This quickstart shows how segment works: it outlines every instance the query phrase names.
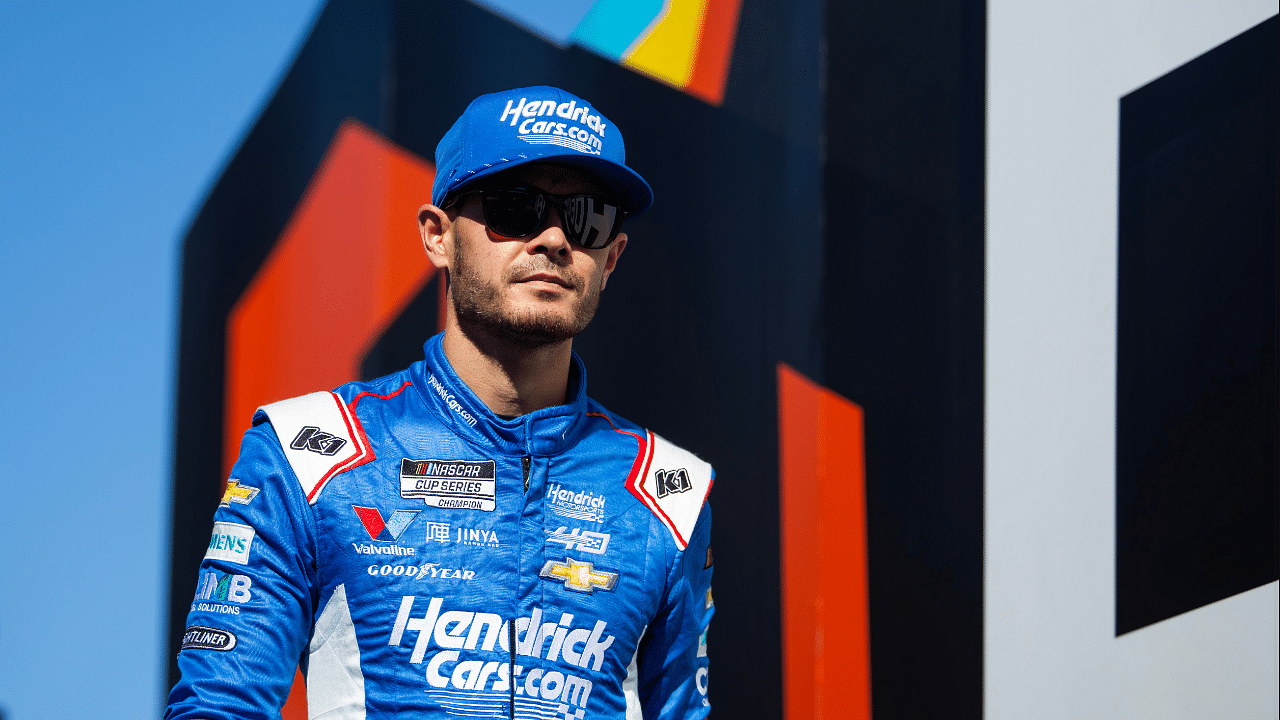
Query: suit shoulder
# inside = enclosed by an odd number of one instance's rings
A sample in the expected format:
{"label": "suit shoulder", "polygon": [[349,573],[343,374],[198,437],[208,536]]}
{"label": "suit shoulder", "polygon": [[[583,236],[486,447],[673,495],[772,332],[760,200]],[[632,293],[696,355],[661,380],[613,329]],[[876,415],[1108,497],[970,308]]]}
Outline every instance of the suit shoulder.
{"label": "suit shoulder", "polygon": [[678,549],[683,551],[688,544],[714,480],[714,471],[711,465],[687,450],[650,431],[625,420],[593,403],[590,414],[609,422],[614,431],[635,437],[638,442],[636,457],[626,481],[627,490],[651,512],[671,533]]}

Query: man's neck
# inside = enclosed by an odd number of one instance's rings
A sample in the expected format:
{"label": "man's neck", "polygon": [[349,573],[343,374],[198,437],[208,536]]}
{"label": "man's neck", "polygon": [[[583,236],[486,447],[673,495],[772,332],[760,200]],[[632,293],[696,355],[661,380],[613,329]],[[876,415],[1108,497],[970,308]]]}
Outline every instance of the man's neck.
{"label": "man's neck", "polygon": [[522,347],[495,338],[479,330],[464,332],[450,316],[443,341],[444,353],[458,376],[493,413],[500,416],[515,417],[543,408],[565,403],[568,385],[572,340],[534,348]]}

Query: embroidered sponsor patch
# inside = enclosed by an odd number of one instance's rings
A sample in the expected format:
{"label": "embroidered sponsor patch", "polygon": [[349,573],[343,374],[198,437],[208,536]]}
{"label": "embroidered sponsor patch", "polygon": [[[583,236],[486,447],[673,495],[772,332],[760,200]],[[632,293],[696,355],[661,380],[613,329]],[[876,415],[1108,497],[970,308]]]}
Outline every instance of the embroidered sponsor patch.
{"label": "embroidered sponsor patch", "polygon": [[437,563],[424,563],[420,565],[397,563],[392,564],[370,565],[366,572],[371,576],[384,576],[426,579],[435,578],[451,580],[471,580],[475,578],[477,572],[461,568],[448,568],[442,567]]}
{"label": "embroidered sponsor patch", "polygon": [[472,461],[466,460],[413,460],[406,458],[402,460],[400,481],[402,498],[421,498],[426,505],[439,508],[481,510],[489,513],[496,508],[496,466],[493,460]]}
{"label": "embroidered sponsor patch", "polygon": [[443,522],[428,522],[427,527],[426,540],[430,542],[453,543],[469,546],[491,548],[497,548],[501,546],[496,530],[485,528],[456,526]]}
{"label": "embroidered sponsor patch", "polygon": [[256,533],[253,527],[236,523],[220,522],[215,522],[205,559],[219,559],[243,565],[248,563],[251,547]]}
{"label": "embroidered sponsor patch", "polygon": [[687,492],[692,489],[693,485],[686,468],[680,468],[675,470],[655,470],[654,474],[657,487],[657,497],[662,498],[670,494]]}
{"label": "embroidered sponsor patch", "polygon": [[236,646],[237,640],[234,634],[226,630],[206,626],[195,625],[186,627],[180,650],[197,649],[223,651],[229,651]]}
{"label": "embroidered sponsor patch", "polygon": [[245,575],[221,573],[214,571],[202,573],[201,578],[195,597],[195,601],[210,600],[222,602],[246,603],[252,599],[252,579]]}
{"label": "embroidered sponsor patch", "polygon": [[326,456],[333,456],[346,444],[347,440],[332,433],[326,432],[315,426],[304,426],[289,445],[292,450],[306,450]]}
{"label": "embroidered sponsor patch", "polygon": [[563,544],[567,550],[576,550],[599,555],[604,554],[608,546],[610,539],[610,534],[574,528],[570,533],[565,525],[554,530],[546,529],[549,543]]}
{"label": "embroidered sponsor patch", "polygon": [[220,507],[228,507],[231,502],[245,505],[249,504],[256,496],[260,492],[259,488],[241,485],[239,480],[232,478],[227,481],[226,489],[220,503]]}
{"label": "embroidered sponsor patch", "polygon": [[596,589],[612,591],[616,585],[619,573],[595,570],[593,562],[582,562],[567,557],[565,562],[555,561],[547,561],[539,573],[541,577],[554,581],[562,582],[567,589],[588,593],[592,593]]}
{"label": "embroidered sponsor patch", "polygon": [[582,520],[589,520],[602,523],[605,519],[604,508],[606,497],[589,491],[578,492],[568,489],[557,483],[549,486],[545,499],[553,512],[564,517]]}
{"label": "embroidered sponsor patch", "polygon": [[707,631],[705,630],[700,634],[697,652],[697,657],[708,657],[707,646]]}
{"label": "embroidered sponsor patch", "polygon": [[201,574],[199,584],[191,607],[192,611],[237,615],[241,613],[239,605],[249,602],[252,598],[252,579],[246,575],[230,574],[212,571]]}
{"label": "embroidered sponsor patch", "polygon": [[396,542],[421,511],[415,510],[394,510],[388,519],[384,520],[378,508],[358,506],[351,507],[358,517],[371,540],[382,542]]}

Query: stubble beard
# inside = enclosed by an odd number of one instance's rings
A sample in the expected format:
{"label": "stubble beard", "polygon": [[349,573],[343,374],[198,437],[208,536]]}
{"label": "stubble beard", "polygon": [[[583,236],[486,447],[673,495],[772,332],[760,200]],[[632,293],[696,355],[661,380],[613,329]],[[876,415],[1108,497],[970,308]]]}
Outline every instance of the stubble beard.
{"label": "stubble beard", "polygon": [[[575,287],[587,286],[587,291],[576,300],[567,319],[556,313],[533,310],[521,312],[507,306],[498,285],[481,276],[467,264],[465,252],[459,242],[449,278],[451,302],[461,330],[470,337],[477,329],[494,338],[522,348],[533,349],[562,342],[574,337],[587,327],[597,309],[600,295],[600,283],[576,276],[572,279]],[[540,268],[513,267],[508,275],[515,276]],[[551,264],[543,258],[543,265]],[[502,278],[504,286],[509,278]]]}

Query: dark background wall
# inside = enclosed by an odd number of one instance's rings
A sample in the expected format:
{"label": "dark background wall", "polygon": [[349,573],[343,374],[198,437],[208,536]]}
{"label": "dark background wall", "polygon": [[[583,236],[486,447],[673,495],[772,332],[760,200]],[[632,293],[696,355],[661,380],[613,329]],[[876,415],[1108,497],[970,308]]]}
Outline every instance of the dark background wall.
{"label": "dark background wall", "polygon": [[[468,101],[484,92],[535,84],[556,84],[589,100],[626,131],[629,162],[656,188],[657,204],[626,228],[633,239],[591,329],[574,344],[589,368],[590,392],[606,406],[698,453],[715,465],[716,618],[708,639],[714,658],[711,701],[718,717],[781,717],[776,362],[786,363],[865,407],[866,424],[873,698],[877,718],[980,717],[982,677],[982,362],[984,5],[926,0],[861,8],[813,1],[743,3],[724,104],[714,107],[577,48],[559,49],[465,1],[353,3],[334,0],[325,10],[289,74],[203,207],[185,242],[183,274],[170,628],[170,675],[220,481],[224,339],[227,314],[282,230],[341,121],[353,117],[425,159]],[[400,367],[434,330],[434,282],[377,344],[362,366],[372,376]]]}

